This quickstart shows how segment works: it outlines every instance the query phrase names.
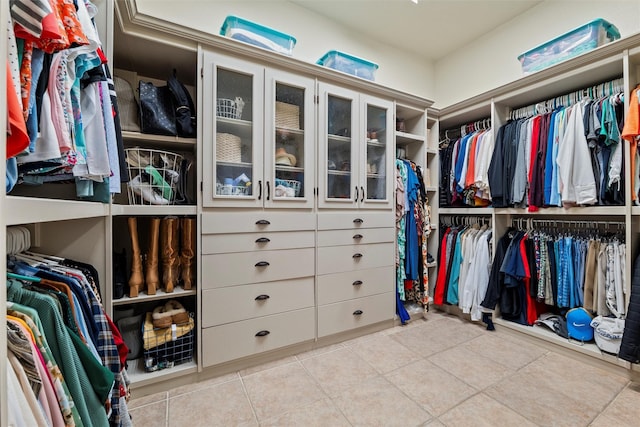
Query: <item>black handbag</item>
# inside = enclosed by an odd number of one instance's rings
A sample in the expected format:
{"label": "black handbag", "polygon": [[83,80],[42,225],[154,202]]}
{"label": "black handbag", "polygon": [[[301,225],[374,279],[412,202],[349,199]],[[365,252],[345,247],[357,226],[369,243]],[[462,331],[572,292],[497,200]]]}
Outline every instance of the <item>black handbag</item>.
{"label": "black handbag", "polygon": [[176,118],[172,95],[168,86],[156,86],[150,82],[139,81],[140,120],[142,133],[173,136],[177,136]]}
{"label": "black handbag", "polygon": [[180,205],[188,205],[193,204],[193,200],[191,198],[188,193],[188,175],[192,165],[191,161],[187,159],[183,159],[180,166],[178,182],[176,188],[176,193],[175,204]]}
{"label": "black handbag", "polygon": [[196,137],[196,121],[194,104],[190,94],[186,88],[177,78],[175,68],[172,74],[167,81],[167,84],[173,96],[177,129],[178,135],[182,137]]}

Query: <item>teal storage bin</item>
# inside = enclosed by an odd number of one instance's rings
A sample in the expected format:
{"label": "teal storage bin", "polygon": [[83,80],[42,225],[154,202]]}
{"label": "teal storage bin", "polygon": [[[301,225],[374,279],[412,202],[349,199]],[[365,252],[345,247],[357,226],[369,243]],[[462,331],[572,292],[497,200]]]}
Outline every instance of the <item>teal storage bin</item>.
{"label": "teal storage bin", "polygon": [[587,52],[605,44],[620,38],[620,34],[618,30],[614,25],[603,19],[597,19],[564,34],[532,49],[518,56],[520,62],[524,73],[530,73],[539,71],[557,63],[561,62]]}
{"label": "teal storage bin", "polygon": [[220,35],[236,40],[244,42],[263,48],[291,56],[293,53],[293,49],[296,43],[295,37],[236,16],[230,15],[225,20],[220,31]]}
{"label": "teal storage bin", "polygon": [[347,73],[359,77],[370,80],[375,80],[375,71],[379,68],[378,64],[335,50],[331,50],[319,59],[316,63],[323,66]]}

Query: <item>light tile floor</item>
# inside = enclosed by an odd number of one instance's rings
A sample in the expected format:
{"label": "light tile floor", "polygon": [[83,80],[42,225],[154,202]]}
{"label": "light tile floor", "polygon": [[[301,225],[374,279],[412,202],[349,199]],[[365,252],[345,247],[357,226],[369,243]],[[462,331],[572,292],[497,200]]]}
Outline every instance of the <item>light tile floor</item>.
{"label": "light tile floor", "polygon": [[483,327],[440,312],[431,312],[426,318],[339,344],[322,348],[196,384],[153,395],[131,400],[130,409],[134,426],[198,427],[203,426],[517,426],[576,426],[619,427],[640,425],[640,385],[614,373],[576,360],[501,331],[489,332]]}

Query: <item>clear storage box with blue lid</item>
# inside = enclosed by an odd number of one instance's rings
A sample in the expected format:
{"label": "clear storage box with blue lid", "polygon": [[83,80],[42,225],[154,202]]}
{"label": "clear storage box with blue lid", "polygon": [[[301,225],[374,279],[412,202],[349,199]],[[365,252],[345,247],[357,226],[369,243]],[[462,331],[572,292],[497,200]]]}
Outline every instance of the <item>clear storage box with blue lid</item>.
{"label": "clear storage box with blue lid", "polygon": [[331,50],[319,59],[316,63],[323,66],[347,73],[359,77],[370,80],[375,80],[375,73],[378,68],[378,64],[369,61],[346,53],[335,50]]}
{"label": "clear storage box with blue lid", "polygon": [[260,47],[291,56],[296,43],[295,37],[262,25],[247,20],[236,16],[230,15],[225,20],[220,31],[220,35]]}

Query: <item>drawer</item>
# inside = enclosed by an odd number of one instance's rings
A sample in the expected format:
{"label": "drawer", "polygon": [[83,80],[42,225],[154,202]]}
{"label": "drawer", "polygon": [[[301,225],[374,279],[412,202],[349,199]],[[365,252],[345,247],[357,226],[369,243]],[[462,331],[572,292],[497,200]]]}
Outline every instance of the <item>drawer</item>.
{"label": "drawer", "polygon": [[260,211],[253,212],[225,213],[203,213],[202,218],[202,234],[249,233],[254,232],[277,231],[302,231],[307,230],[311,231],[315,230],[316,224],[316,219],[315,214],[311,213],[298,212],[294,213],[279,213]]}
{"label": "drawer", "polygon": [[315,233],[312,231],[295,231],[293,232],[273,232],[251,233],[219,234],[210,234],[202,236],[202,254],[210,254],[242,252],[284,249],[311,248],[315,247]]}
{"label": "drawer", "polygon": [[395,242],[396,237],[395,228],[388,228],[377,228],[353,230],[324,230],[318,232],[318,246],[329,246],[362,244],[377,243]]}
{"label": "drawer", "polygon": [[318,213],[318,230],[347,229],[374,228],[378,228],[395,227],[395,217],[392,211],[382,213],[357,212],[349,213]]}
{"label": "drawer", "polygon": [[368,297],[331,304],[318,307],[318,337],[326,336],[387,320],[392,321],[395,314],[395,299],[393,291],[388,293],[373,295]]}
{"label": "drawer", "polygon": [[202,289],[208,289],[229,286],[274,281],[302,277],[313,276],[315,272],[314,265],[314,256],[315,250],[311,248],[301,249],[262,251],[207,255],[202,255]]}
{"label": "drawer", "polygon": [[319,275],[380,267],[385,266],[391,266],[395,265],[394,243],[379,243],[377,244],[322,247],[318,247],[318,265],[317,270]]}
{"label": "drawer", "polygon": [[[315,326],[314,307],[290,312],[252,319],[209,328],[202,329],[202,362],[205,367],[214,365],[290,345],[314,339],[315,335]],[[261,332],[266,335],[262,336],[256,335]]]}
{"label": "drawer", "polygon": [[321,305],[393,291],[395,287],[395,268],[392,266],[330,274],[318,276],[318,305]]}
{"label": "drawer", "polygon": [[314,306],[314,280],[312,276],[307,278],[254,284],[214,289],[207,289],[202,292],[202,319],[203,327],[209,327],[269,315],[300,309]]}

